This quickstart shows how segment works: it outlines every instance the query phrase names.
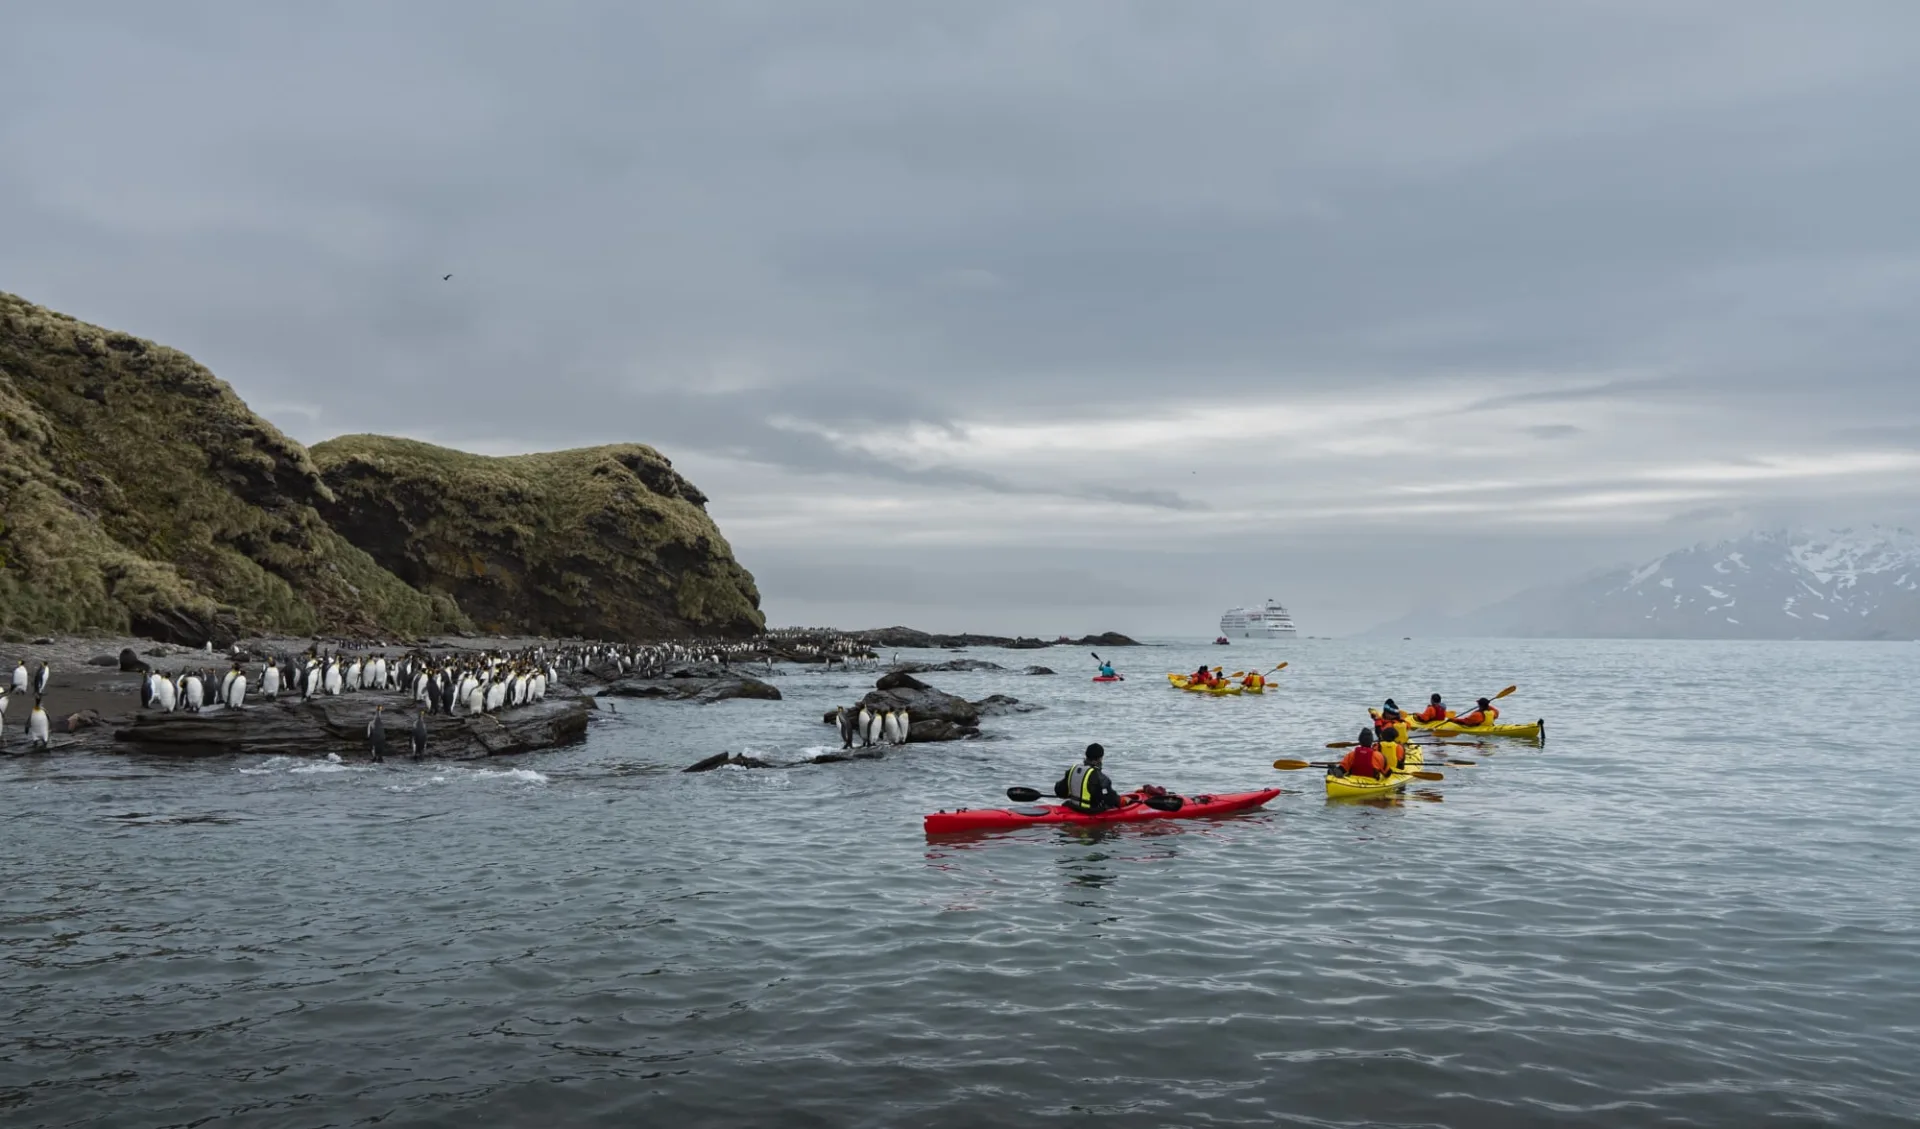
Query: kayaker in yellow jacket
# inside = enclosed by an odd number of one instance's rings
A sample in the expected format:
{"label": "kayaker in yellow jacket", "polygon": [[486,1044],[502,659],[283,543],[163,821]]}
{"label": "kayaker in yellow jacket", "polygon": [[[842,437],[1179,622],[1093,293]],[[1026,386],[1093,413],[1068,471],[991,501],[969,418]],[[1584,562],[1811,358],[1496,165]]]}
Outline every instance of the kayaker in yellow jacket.
{"label": "kayaker in yellow jacket", "polygon": [[1454,723],[1463,727],[1476,727],[1492,724],[1497,721],[1500,711],[1486,698],[1478,698],[1474,709],[1453,719]]}
{"label": "kayaker in yellow jacket", "polygon": [[1242,678],[1242,684],[1244,688],[1257,690],[1264,688],[1264,677],[1260,672],[1250,671]]}
{"label": "kayaker in yellow jacket", "polygon": [[1054,794],[1064,799],[1067,806],[1081,812],[1091,814],[1120,807],[1121,802],[1103,768],[1104,749],[1099,743],[1087,745],[1083,761],[1070,767],[1054,787]]}

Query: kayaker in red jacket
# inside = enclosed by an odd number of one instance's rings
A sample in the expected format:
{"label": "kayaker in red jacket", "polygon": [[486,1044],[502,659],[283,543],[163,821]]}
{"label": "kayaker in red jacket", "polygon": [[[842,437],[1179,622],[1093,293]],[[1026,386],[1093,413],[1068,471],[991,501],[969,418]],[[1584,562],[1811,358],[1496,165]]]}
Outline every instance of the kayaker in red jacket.
{"label": "kayaker in red jacket", "polygon": [[1479,698],[1476,703],[1476,708],[1453,719],[1459,725],[1465,727],[1477,727],[1495,722],[1501,712],[1486,698]]}
{"label": "kayaker in red jacket", "polygon": [[1087,746],[1083,762],[1071,766],[1054,787],[1054,794],[1064,799],[1067,805],[1077,811],[1091,814],[1120,807],[1121,802],[1102,766],[1104,755],[1103,745],[1096,743]]}
{"label": "kayaker in red jacket", "polygon": [[1375,733],[1371,727],[1360,731],[1357,745],[1341,760],[1340,769],[1346,775],[1381,778],[1387,775],[1387,761],[1375,742]]}
{"label": "kayaker in red jacket", "polygon": [[1416,720],[1425,723],[1431,723],[1447,720],[1449,712],[1444,704],[1440,694],[1436,693],[1431,695],[1429,705],[1416,716]]}
{"label": "kayaker in red jacket", "polygon": [[1205,686],[1211,685],[1214,680],[1213,674],[1209,668],[1203,665],[1195,673],[1190,679],[1190,683]]}

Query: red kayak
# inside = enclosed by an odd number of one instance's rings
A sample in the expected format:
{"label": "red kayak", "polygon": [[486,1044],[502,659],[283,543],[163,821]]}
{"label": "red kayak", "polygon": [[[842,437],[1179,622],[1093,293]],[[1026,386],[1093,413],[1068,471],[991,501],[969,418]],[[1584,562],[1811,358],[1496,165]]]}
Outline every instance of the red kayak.
{"label": "red kayak", "polygon": [[1178,811],[1166,811],[1147,806],[1136,793],[1125,796],[1126,806],[1095,815],[1084,814],[1060,805],[1050,804],[990,809],[966,809],[933,813],[925,816],[925,831],[930,834],[984,830],[997,830],[1044,824],[1091,825],[1153,820],[1194,818],[1224,814],[1262,807],[1281,792],[1279,788],[1245,792],[1184,797],[1185,801]]}
{"label": "red kayak", "polygon": [[1104,683],[1115,682],[1124,680],[1124,676],[1114,675],[1116,676],[1093,676],[1092,681],[1098,683]]}

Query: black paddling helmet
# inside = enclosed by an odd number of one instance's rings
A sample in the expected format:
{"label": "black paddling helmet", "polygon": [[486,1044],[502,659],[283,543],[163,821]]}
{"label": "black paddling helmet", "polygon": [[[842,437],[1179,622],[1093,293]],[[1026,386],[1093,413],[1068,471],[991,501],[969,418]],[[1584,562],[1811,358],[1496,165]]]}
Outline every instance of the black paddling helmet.
{"label": "black paddling helmet", "polygon": [[1435,705],[1443,705],[1442,695],[1435,693],[1430,696],[1430,704]]}
{"label": "black paddling helmet", "polygon": [[1104,753],[1104,747],[1098,743],[1093,743],[1088,745],[1085,751],[1085,759],[1090,762],[1097,762],[1103,759]]}
{"label": "black paddling helmet", "polygon": [[1489,699],[1485,698],[1480,698],[1476,700],[1478,706],[1483,709],[1490,707],[1491,703]]}
{"label": "black paddling helmet", "polygon": [[1358,744],[1362,746],[1373,746],[1376,734],[1371,726],[1360,731],[1358,740]]}

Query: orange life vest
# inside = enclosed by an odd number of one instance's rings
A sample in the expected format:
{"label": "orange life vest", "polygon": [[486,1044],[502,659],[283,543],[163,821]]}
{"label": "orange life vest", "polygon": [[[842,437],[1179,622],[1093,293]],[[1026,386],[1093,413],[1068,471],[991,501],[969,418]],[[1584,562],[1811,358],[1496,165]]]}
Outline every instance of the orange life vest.
{"label": "orange life vest", "polygon": [[1466,714],[1458,716],[1454,719],[1459,725],[1467,727],[1478,727],[1491,724],[1499,717],[1499,711],[1496,707],[1488,706],[1484,710],[1478,707]]}
{"label": "orange life vest", "polygon": [[1416,716],[1416,720],[1428,723],[1446,720],[1447,711],[1444,705],[1430,705]]}

